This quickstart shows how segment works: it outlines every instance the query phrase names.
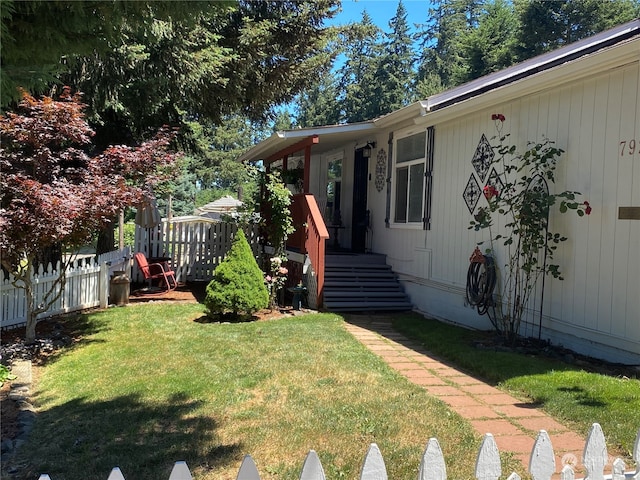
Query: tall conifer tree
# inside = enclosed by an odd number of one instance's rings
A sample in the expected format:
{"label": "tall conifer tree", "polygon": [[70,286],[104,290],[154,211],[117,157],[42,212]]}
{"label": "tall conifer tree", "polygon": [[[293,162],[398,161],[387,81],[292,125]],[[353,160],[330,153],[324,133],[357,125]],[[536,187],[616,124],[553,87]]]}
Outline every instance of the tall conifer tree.
{"label": "tall conifer tree", "polygon": [[520,21],[520,27],[518,37],[519,43],[516,50],[516,54],[519,60],[524,60],[590,36],[636,18],[640,15],[640,2],[635,0],[514,0],[515,8]]}
{"label": "tall conifer tree", "polygon": [[482,8],[477,19],[477,26],[470,29],[461,36],[461,48],[460,53],[462,62],[460,68],[453,73],[452,80],[453,84],[461,84],[507,67],[515,63],[515,53],[514,49],[516,41],[517,19],[510,5],[504,0],[489,0]]}
{"label": "tall conifer tree", "polygon": [[382,53],[381,30],[373,24],[371,17],[365,10],[362,15],[362,19],[353,38],[348,41],[344,53],[346,60],[338,72],[340,96],[342,100],[344,121],[351,123],[369,120],[376,117],[377,111],[376,85],[379,80],[376,75]]}
{"label": "tall conifer tree", "polygon": [[421,25],[421,29],[416,36],[421,52],[418,68],[418,90],[421,96],[426,96],[446,89],[455,86],[457,81],[465,75],[466,66],[464,62],[463,45],[462,41],[470,30],[476,26],[479,14],[480,0],[434,0],[433,7],[429,11],[428,21]]}
{"label": "tall conifer tree", "polygon": [[378,109],[376,116],[387,114],[408,104],[411,99],[411,91],[413,86],[414,72],[413,68],[414,60],[413,44],[407,21],[407,12],[401,0],[399,0],[395,16],[390,20],[389,24],[391,31],[385,34],[384,53],[378,65],[377,76],[377,93]]}
{"label": "tall conifer tree", "polygon": [[342,117],[339,99],[338,83],[333,72],[328,72],[320,77],[316,83],[297,97],[297,106],[296,125],[300,127],[309,127],[325,125],[331,125],[340,123]]}

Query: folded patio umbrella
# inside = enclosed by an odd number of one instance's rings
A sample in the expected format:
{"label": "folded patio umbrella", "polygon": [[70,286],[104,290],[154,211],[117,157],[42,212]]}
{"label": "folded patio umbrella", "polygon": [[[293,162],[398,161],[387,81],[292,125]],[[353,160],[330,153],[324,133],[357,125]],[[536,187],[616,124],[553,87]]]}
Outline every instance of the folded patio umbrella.
{"label": "folded patio umbrella", "polygon": [[139,205],[138,205],[135,219],[135,223],[141,227],[147,230],[148,242],[149,242],[147,256],[152,256],[151,247],[151,230],[161,224],[162,220],[155,198],[148,197]]}

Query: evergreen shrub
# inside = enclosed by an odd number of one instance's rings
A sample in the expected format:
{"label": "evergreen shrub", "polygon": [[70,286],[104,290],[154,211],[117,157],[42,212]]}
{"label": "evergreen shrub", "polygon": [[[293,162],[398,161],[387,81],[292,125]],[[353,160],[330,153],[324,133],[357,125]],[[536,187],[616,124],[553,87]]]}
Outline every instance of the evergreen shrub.
{"label": "evergreen shrub", "polygon": [[206,289],[205,305],[210,316],[229,314],[236,316],[240,313],[250,315],[267,307],[269,302],[269,296],[264,280],[264,276],[255,259],[243,232],[240,228],[236,234],[232,247],[225,258],[214,272],[214,277]]}

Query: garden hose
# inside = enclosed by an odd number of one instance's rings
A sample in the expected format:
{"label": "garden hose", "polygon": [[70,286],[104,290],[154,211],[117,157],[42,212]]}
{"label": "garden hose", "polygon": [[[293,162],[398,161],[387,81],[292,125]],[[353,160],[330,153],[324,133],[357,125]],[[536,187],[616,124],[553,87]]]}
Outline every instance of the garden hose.
{"label": "garden hose", "polygon": [[493,291],[495,287],[497,279],[495,266],[493,257],[485,255],[481,255],[480,259],[473,259],[470,264],[467,275],[466,294],[466,299],[469,304],[477,308],[479,314],[483,315],[488,313],[489,307],[493,307]]}

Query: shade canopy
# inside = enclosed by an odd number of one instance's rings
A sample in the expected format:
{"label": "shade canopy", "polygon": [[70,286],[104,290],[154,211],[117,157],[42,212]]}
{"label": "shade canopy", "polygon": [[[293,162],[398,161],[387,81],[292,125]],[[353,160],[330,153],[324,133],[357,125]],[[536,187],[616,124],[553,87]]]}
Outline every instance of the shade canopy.
{"label": "shade canopy", "polygon": [[135,219],[135,223],[141,227],[146,229],[153,228],[161,224],[162,220],[155,198],[147,198],[144,202],[138,205]]}
{"label": "shade canopy", "polygon": [[214,218],[218,218],[220,215],[210,215],[213,214],[222,214],[227,213],[227,214],[236,212],[238,208],[242,206],[243,202],[230,196],[224,196],[219,199],[209,203],[201,207],[195,209],[195,214],[197,215]]}

